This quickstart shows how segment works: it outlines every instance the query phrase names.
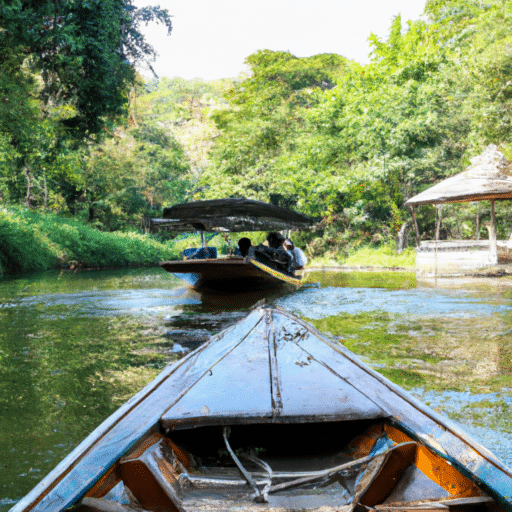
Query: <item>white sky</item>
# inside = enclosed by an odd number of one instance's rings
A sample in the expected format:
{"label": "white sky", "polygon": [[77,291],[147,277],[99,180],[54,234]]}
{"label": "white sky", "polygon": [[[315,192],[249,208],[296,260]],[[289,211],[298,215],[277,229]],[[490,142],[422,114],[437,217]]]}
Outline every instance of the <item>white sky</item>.
{"label": "white sky", "polygon": [[322,53],[336,53],[364,64],[368,62],[369,46],[367,39],[373,31],[380,38],[387,36],[393,17],[401,13],[403,26],[406,20],[419,19],[427,0],[190,0],[134,0],[135,6],[159,5],[167,9],[173,18],[173,31],[168,37],[164,28],[155,24],[143,29],[147,39],[154,47],[159,55],[153,67],[160,77],[202,78],[206,80],[237,77],[245,69],[244,58],[261,49],[290,52],[299,58]]}

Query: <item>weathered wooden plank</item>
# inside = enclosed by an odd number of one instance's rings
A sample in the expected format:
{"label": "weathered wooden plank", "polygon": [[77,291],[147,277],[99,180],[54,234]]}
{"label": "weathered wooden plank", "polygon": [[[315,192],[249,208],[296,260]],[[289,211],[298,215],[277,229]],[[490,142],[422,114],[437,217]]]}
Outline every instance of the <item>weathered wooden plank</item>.
{"label": "weathered wooden plank", "polygon": [[346,381],[323,364],[318,361],[314,353],[305,351],[297,343],[300,339],[311,336],[310,331],[296,324],[290,322],[289,318],[282,315],[273,315],[273,322],[275,337],[276,355],[280,376],[280,386],[282,409],[279,416],[287,420],[304,421],[322,421],[336,419],[350,420],[378,418],[388,416],[387,412]]}
{"label": "weathered wooden plank", "polygon": [[182,424],[186,426],[192,424],[196,426],[212,423],[222,423],[223,418],[231,424],[248,417],[257,418],[272,418],[272,412],[268,347],[265,332],[265,324],[262,320],[242,343],[211,367],[209,371],[195,383],[188,393],[161,415],[162,426],[177,428]]}

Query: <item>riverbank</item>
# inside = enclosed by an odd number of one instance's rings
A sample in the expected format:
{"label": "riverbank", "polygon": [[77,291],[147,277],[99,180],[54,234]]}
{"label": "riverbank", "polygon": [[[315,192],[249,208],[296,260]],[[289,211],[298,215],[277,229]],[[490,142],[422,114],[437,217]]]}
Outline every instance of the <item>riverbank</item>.
{"label": "riverbank", "polygon": [[[199,246],[200,238],[194,234],[178,240],[161,242],[152,235],[133,232],[104,232],[71,218],[63,217],[50,212],[30,210],[22,207],[0,208],[0,274],[14,274],[55,269],[97,269],[154,266],[163,260],[179,259],[183,249],[189,246]],[[414,269],[415,249],[409,248],[401,254],[396,254],[394,242],[377,246],[365,246],[357,248],[347,256],[340,255],[335,259],[323,257],[310,258],[309,267],[359,268],[364,267],[396,269]],[[221,251],[227,251],[227,246],[223,241]],[[236,243],[235,236],[231,242]]]}
{"label": "riverbank", "polygon": [[115,268],[157,265],[161,260],[178,258],[180,247],[172,242],[162,243],[151,236],[132,232],[118,232],[112,233],[100,231],[73,219],[59,216],[49,212],[37,212],[18,207],[0,208],[0,274],[16,274],[61,268]]}
{"label": "riverbank", "polygon": [[361,270],[365,269],[398,270],[414,271],[415,267],[415,249],[411,247],[406,248],[402,253],[396,254],[396,245],[394,241],[390,242],[376,246],[372,245],[361,246],[355,249],[346,256],[340,255],[338,258],[312,257],[308,263],[308,267],[318,269],[342,269],[347,270],[352,269]]}
{"label": "riverbank", "polygon": [[[177,240],[161,242],[152,235],[133,232],[103,232],[73,219],[59,216],[50,212],[34,211],[20,207],[0,208],[0,276],[56,269],[69,269],[75,271],[86,269],[106,269],[156,266],[160,261],[178,259],[186,247],[200,245],[200,237],[196,235],[186,235]],[[367,245],[356,248],[347,255],[340,254],[336,258],[322,256],[310,257],[307,271],[396,271],[415,272],[415,248],[409,247],[397,255],[394,241],[377,245]],[[512,265],[496,265],[479,269],[462,271],[455,269],[453,273],[443,272],[442,277],[504,277],[512,275]],[[226,255],[228,247],[223,239],[218,250]],[[236,245],[237,233],[231,236],[231,243]],[[430,275],[425,273],[424,277],[441,277]]]}

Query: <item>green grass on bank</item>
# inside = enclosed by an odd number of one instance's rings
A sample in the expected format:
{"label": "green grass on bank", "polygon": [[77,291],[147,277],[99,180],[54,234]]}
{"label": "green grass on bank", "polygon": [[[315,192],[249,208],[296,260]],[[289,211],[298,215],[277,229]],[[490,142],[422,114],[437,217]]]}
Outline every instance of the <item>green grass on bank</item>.
{"label": "green grass on bank", "polygon": [[178,258],[180,250],[173,242],[161,243],[149,236],[136,233],[114,233],[102,232],[72,219],[64,218],[48,212],[36,212],[20,207],[0,208],[0,267],[4,273],[17,273],[44,270],[77,264],[92,268],[139,266],[156,264],[161,260]]}
{"label": "green grass on bank", "polygon": [[[188,247],[200,245],[200,237],[194,235],[174,241],[160,242],[151,236],[132,232],[102,232],[76,220],[59,216],[50,212],[35,211],[20,207],[0,208],[0,274],[22,273],[78,265],[88,268],[105,268],[154,265],[163,260],[179,258],[182,250]],[[384,245],[359,247],[346,258],[341,255],[337,259],[317,257],[310,260],[309,266],[361,266],[414,268],[414,249],[409,248],[401,254],[396,254],[394,242]],[[211,243],[217,246],[221,255],[227,253],[227,244],[219,236]],[[233,246],[239,237],[231,239]]]}
{"label": "green grass on bank", "polygon": [[394,241],[378,246],[361,246],[350,253],[348,257],[344,257],[340,254],[339,258],[328,258],[316,257],[311,260],[309,266],[336,266],[359,267],[411,268],[415,268],[415,252],[414,248],[410,247],[400,254],[396,254],[396,245]]}

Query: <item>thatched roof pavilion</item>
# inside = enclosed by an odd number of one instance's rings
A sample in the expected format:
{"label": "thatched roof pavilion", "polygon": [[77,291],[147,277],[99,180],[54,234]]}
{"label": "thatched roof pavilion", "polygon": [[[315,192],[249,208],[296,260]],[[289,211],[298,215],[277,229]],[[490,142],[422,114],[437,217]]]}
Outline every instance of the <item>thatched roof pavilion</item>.
{"label": "thatched roof pavilion", "polygon": [[[486,148],[482,154],[471,159],[471,164],[466,170],[439,183],[408,200],[405,204],[410,207],[416,233],[417,245],[420,245],[419,234],[415,214],[413,207],[419,205],[431,204],[440,205],[448,203],[490,200],[491,204],[491,223],[489,231],[491,258],[491,263],[497,263],[496,221],[495,212],[495,200],[512,199],[512,162],[508,161],[495,145],[491,144]],[[440,219],[436,227],[436,241],[438,241]],[[440,213],[439,206],[436,211]]]}

